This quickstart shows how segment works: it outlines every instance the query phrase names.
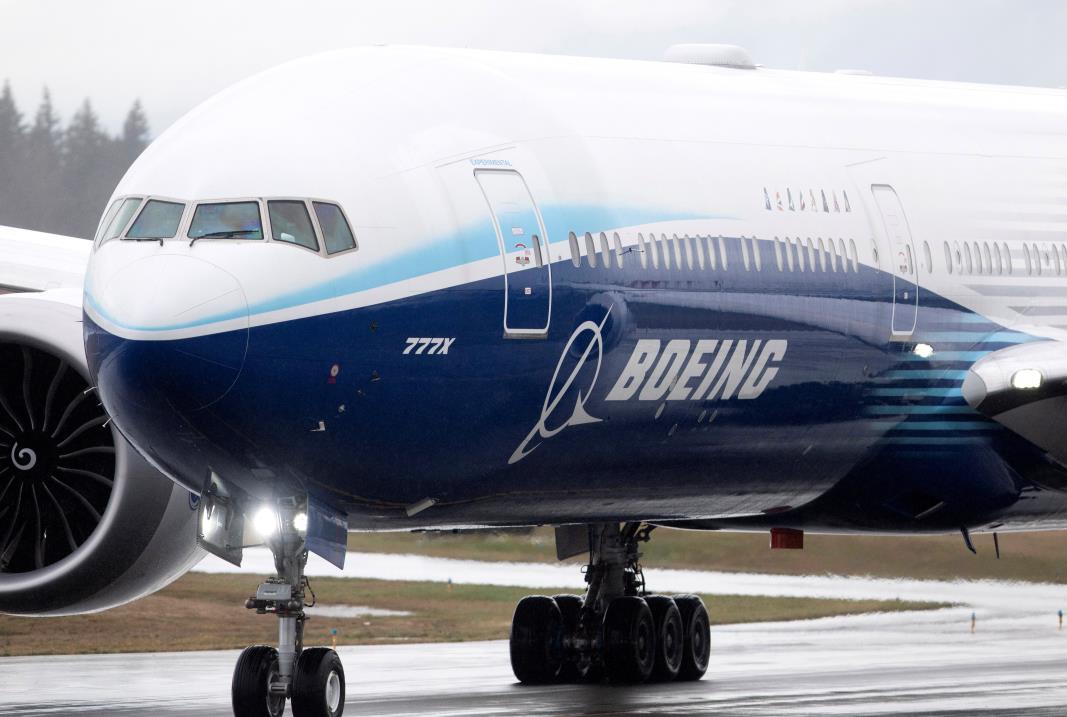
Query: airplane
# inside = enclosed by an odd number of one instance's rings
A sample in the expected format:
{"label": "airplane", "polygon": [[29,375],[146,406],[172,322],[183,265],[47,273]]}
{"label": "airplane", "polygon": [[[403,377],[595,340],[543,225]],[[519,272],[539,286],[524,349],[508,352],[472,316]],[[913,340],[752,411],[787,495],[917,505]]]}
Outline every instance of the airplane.
{"label": "airplane", "polygon": [[[298,60],[244,80],[195,109],[153,141],[116,188],[91,243],[52,237],[35,256],[33,237],[1,232],[0,285],[26,290],[0,299],[0,610],[16,614],[72,614],[120,604],[164,586],[207,551],[239,565],[243,546],[264,542],[274,554],[278,574],[259,586],[245,607],[278,617],[278,645],[248,647],[238,660],[232,685],[234,715],[342,714],[346,679],[336,652],[302,645],[308,552],[342,565],[347,531],[554,526],[560,559],[588,553],[585,595],[529,596],[517,604],[509,639],[512,668],[521,683],[694,681],[708,669],[708,611],[698,596],[657,596],[643,580],[640,547],[660,529],[768,531],[773,548],[801,549],[805,532],[927,534],[1008,532],[1067,528],[1067,445],[1059,428],[1067,386],[1067,227],[1062,196],[1067,182],[1067,92],[769,69],[735,46],[683,45],[656,62],[396,46],[352,48]],[[61,256],[86,270],[63,273]]]}

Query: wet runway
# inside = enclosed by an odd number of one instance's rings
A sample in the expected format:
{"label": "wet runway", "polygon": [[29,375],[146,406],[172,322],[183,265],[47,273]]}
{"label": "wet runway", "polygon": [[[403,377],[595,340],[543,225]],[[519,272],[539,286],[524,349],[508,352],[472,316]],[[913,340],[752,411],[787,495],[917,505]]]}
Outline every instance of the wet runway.
{"label": "wet runway", "polygon": [[[340,648],[348,686],[346,715],[691,715],[793,717],[812,715],[1035,716],[1067,714],[1067,630],[1059,631],[1056,611],[1067,604],[1067,586],[994,582],[897,581],[820,576],[798,577],[649,570],[651,586],[667,591],[690,589],[709,593],[901,598],[955,603],[959,606],[923,612],[855,616],[796,622],[714,627],[712,661],[706,678],[698,683],[630,687],[590,686],[525,687],[517,685],[510,671],[506,642]],[[229,715],[229,679],[238,652],[217,652],[65,657],[0,658],[0,715]],[[553,566],[432,561],[422,563],[426,580],[445,575],[459,582],[492,582],[538,586],[559,585],[565,574]],[[369,560],[355,560],[349,570],[376,573]],[[970,633],[971,612],[977,615],[977,631]],[[397,570],[395,555],[388,570]]]}
{"label": "wet runway", "polygon": [[[844,618],[714,629],[713,662],[703,682],[632,687],[589,686],[525,687],[517,685],[509,670],[506,642],[341,648],[348,685],[346,715],[669,715],[710,714],[726,717],[828,715],[1062,715],[1067,705],[1067,638],[1054,628],[1015,635],[971,633],[960,626],[955,611],[946,610],[913,619],[902,615]],[[0,659],[0,715],[229,715],[229,681],[236,651],[145,655],[21,658]]]}

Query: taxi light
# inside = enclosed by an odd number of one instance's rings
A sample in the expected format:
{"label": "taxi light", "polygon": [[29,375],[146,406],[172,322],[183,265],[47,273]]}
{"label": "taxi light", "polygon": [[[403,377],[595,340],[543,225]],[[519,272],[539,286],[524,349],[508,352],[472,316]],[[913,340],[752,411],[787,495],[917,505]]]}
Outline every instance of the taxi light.
{"label": "taxi light", "polygon": [[253,518],[253,528],[261,537],[266,538],[272,535],[277,528],[277,514],[269,507],[263,505],[255,514]]}
{"label": "taxi light", "polygon": [[934,351],[933,347],[929,344],[925,343],[919,343],[914,347],[913,352],[915,355],[921,358],[928,358],[933,355]]}
{"label": "taxi light", "polygon": [[303,534],[307,532],[308,518],[306,513],[301,512],[295,515],[293,519],[293,526],[296,531]]}
{"label": "taxi light", "polygon": [[1012,377],[1011,383],[1014,388],[1022,390],[1030,390],[1040,388],[1043,380],[1043,377],[1040,371],[1036,369],[1022,369],[1015,372]]}

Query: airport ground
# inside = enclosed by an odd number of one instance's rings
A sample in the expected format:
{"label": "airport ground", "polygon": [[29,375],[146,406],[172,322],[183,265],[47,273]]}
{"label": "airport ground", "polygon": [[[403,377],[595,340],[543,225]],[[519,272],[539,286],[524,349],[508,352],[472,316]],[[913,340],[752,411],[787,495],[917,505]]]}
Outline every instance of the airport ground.
{"label": "airport ground", "polygon": [[[644,563],[649,567],[797,575],[842,575],[941,580],[956,579],[988,579],[1067,583],[1067,532],[1013,533],[999,535],[1001,559],[997,560],[991,535],[974,535],[978,555],[967,552],[960,534],[929,536],[805,535],[805,550],[769,550],[767,533],[738,533],[704,532],[657,529],[642,550]],[[529,531],[486,533],[352,533],[349,537],[349,549],[363,552],[408,553],[437,557],[528,562],[555,562],[554,540],[551,529],[541,528]]]}
{"label": "airport ground", "polygon": [[[116,609],[96,614],[43,620],[0,616],[0,656],[232,649],[276,640],[276,621],[244,609],[242,604],[263,576],[190,573],[157,594]],[[336,629],[337,642],[342,645],[453,642],[507,638],[514,604],[532,590],[516,587],[400,581],[315,578],[311,584],[321,605],[344,606],[348,609],[315,616],[308,622],[307,639],[317,644],[331,644]],[[936,608],[938,603],[901,600],[864,600],[767,596],[708,596],[705,601],[712,606],[713,624],[809,619],[840,615]],[[565,593],[574,589],[561,587],[548,593]]]}
{"label": "airport ground", "polygon": [[[857,575],[888,578],[1021,580],[1050,583],[1067,582],[1061,550],[1066,536],[1061,533],[1014,534],[1001,537],[1002,559],[996,560],[990,537],[978,537],[979,555],[967,553],[959,536],[898,537],[862,536],[807,536],[804,551],[770,551],[765,534],[704,533],[658,529],[643,550],[648,567],[792,575]],[[159,593],[118,609],[92,615],[44,620],[0,616],[0,656],[179,650],[230,649],[274,639],[274,624],[241,607],[261,576],[191,573]],[[319,577],[312,582],[319,600],[326,605],[357,605],[368,610],[314,617],[307,628],[316,641],[330,643],[335,635],[341,645],[471,641],[506,638],[513,604],[531,589],[513,586]],[[552,530],[542,528],[522,531],[451,533],[351,533],[348,547],[366,553],[409,554],[484,561],[555,562]],[[715,625],[778,621],[939,607],[942,603],[892,599],[856,599],[770,595],[717,595],[707,598]],[[575,586],[537,589],[537,593],[574,592]],[[195,623],[211,628],[190,630]],[[577,574],[580,558],[571,561]]]}

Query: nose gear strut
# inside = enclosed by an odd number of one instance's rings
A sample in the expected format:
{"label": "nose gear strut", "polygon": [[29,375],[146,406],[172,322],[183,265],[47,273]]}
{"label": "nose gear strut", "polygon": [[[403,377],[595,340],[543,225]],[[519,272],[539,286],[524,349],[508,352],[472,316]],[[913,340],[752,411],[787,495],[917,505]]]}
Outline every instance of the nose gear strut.
{"label": "nose gear strut", "polygon": [[262,645],[247,647],[238,659],[232,682],[232,704],[235,717],[280,717],[284,711],[286,698],[290,700],[293,717],[340,717],[344,709],[345,679],[340,659],[334,650],[323,647],[303,648],[304,627],[308,618],[303,608],[314,605],[314,594],[304,573],[308,555],[304,537],[295,527],[295,517],[304,510],[295,499],[275,501],[276,528],[266,542],[274,557],[277,575],[267,579],[244,605],[260,614],[275,614],[279,621],[278,648]]}

